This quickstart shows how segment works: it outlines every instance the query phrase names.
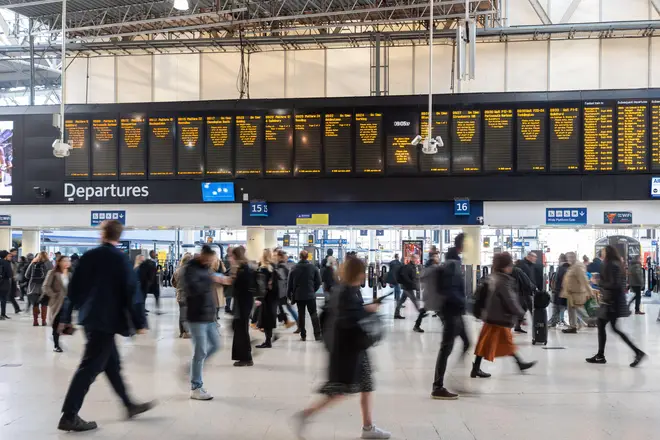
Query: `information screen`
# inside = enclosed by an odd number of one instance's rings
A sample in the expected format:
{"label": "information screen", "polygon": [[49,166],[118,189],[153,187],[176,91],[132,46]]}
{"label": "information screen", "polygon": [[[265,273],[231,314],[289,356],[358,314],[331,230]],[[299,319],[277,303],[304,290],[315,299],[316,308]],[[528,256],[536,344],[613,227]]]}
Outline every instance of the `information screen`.
{"label": "information screen", "polygon": [[[449,113],[446,111],[435,111],[432,119],[433,129],[431,134],[434,139],[440,136],[445,146],[438,148],[438,152],[432,155],[420,154],[420,167],[422,172],[431,173],[448,173],[450,165],[450,156]],[[428,138],[428,112],[421,112],[421,135],[423,139]]]}
{"label": "information screen", "polygon": [[509,109],[488,109],[484,111],[484,171],[512,171],[513,167],[513,155],[512,151],[513,135],[513,110]]}
{"label": "information screen", "polygon": [[517,110],[517,170],[522,172],[541,171],[546,171],[546,150],[545,146],[546,132],[546,110],[543,108],[523,108]]}
{"label": "information screen", "polygon": [[321,140],[322,135],[321,128],[322,121],[320,113],[295,114],[295,164],[294,171],[296,175],[312,175],[321,173],[321,153],[322,155]]}
{"label": "information screen", "polygon": [[262,175],[262,159],[263,125],[263,116],[259,115],[254,115],[250,116],[236,116],[236,176],[255,175]]}
{"label": "information screen", "polygon": [[179,117],[177,120],[178,125],[177,138],[177,176],[201,176],[204,170],[203,161],[203,117]]}
{"label": "information screen", "polygon": [[415,137],[419,134],[419,113],[400,113],[398,114],[390,114],[387,119],[386,134],[386,160],[387,172],[391,174],[413,174],[419,172],[418,163],[418,150],[421,146],[413,146],[411,143]]}
{"label": "information screen", "polygon": [[481,114],[480,110],[452,111],[452,129],[451,133],[452,141],[452,170],[459,173],[468,172],[479,172],[481,168],[480,135],[481,137]]}
{"label": "information screen", "polygon": [[159,177],[174,176],[174,118],[149,118],[149,177]]}
{"label": "information screen", "polygon": [[648,108],[648,101],[618,101],[617,106],[617,169],[620,171],[648,171],[648,161],[647,157],[648,147],[647,134],[648,118],[647,114]]}
{"label": "information screen", "polygon": [[206,133],[206,167],[205,171],[206,175],[221,176],[232,176],[232,147],[233,143],[232,128],[233,116],[208,116],[206,119],[207,128]]}
{"label": "information screen", "polygon": [[120,125],[120,178],[142,178],[146,177],[146,163],[145,159],[146,151],[146,141],[145,137],[146,127],[145,119],[139,115],[133,117],[121,118]]}
{"label": "information screen", "polygon": [[584,139],[584,171],[612,171],[614,167],[614,110],[613,106],[602,102],[586,102],[584,105],[583,133]]}
{"label": "information screen", "polygon": [[651,163],[653,171],[660,171],[660,101],[653,100],[651,104]]}
{"label": "information screen", "polygon": [[89,121],[88,119],[75,119],[71,120],[65,120],[65,142],[69,144],[72,148],[69,156],[65,158],[65,175],[67,179],[89,178],[90,174],[90,155],[89,148],[90,144]]}
{"label": "information screen", "polygon": [[382,117],[382,113],[356,113],[355,117],[356,127],[355,133],[356,139],[356,171],[361,174],[374,174],[383,172],[383,161],[381,137]]}
{"label": "information screen", "polygon": [[353,170],[352,144],[351,140],[352,120],[352,113],[326,113],[324,117],[324,148],[325,170],[327,174],[338,174],[351,173]]}
{"label": "information screen", "polygon": [[289,115],[267,115],[265,127],[265,149],[266,153],[265,166],[265,171],[267,175],[284,175],[291,174],[293,159],[293,138],[292,117]]}
{"label": "information screen", "polygon": [[92,173],[93,177],[109,177],[107,178],[117,177],[118,173],[118,119],[94,119],[92,122],[92,143],[93,147],[92,154]]}
{"label": "information screen", "polygon": [[578,131],[579,109],[576,107],[552,107],[550,111],[550,171],[575,171],[579,169],[579,148]]}

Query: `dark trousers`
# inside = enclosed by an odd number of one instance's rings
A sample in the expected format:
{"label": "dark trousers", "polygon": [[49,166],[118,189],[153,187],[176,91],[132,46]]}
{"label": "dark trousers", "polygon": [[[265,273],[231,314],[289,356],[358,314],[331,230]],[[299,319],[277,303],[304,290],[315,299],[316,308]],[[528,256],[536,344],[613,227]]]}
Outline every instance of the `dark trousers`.
{"label": "dark trousers", "polygon": [[640,286],[631,286],[631,288],[630,288],[634,294],[634,298],[631,302],[635,301],[635,312],[640,312],[641,310],[642,291],[642,287]]}
{"label": "dark trousers", "polygon": [[0,292],[0,316],[6,316],[6,308],[7,302],[11,302],[15,313],[20,313],[20,308],[16,300],[14,290],[10,290],[8,291]]}
{"label": "dark trousers", "polygon": [[58,331],[58,328],[60,321],[61,310],[53,319],[52,329],[52,333],[54,345],[54,348],[58,349],[59,345],[59,341],[60,335]]}
{"label": "dark trousers", "polygon": [[426,314],[426,310],[419,307],[419,301],[416,295],[414,290],[408,290],[404,289],[397,303],[395,311],[395,316],[400,316],[400,310],[404,303],[405,303],[406,299],[410,299],[414,306],[418,312],[418,316],[415,323],[415,327],[419,327],[421,324],[423,319]]}
{"label": "dark trousers", "polygon": [[120,373],[121,367],[119,354],[115,342],[114,335],[95,331],[86,331],[87,342],[81,362],[72,379],[63,405],[62,412],[65,416],[70,417],[77,415],[81,408],[85,397],[91,385],[99,374],[104,372],[114,390],[127,408],[133,405],[129,398],[122,378]]}
{"label": "dark trousers", "polygon": [[320,323],[317,311],[317,305],[315,299],[311,299],[309,300],[296,300],[299,315],[298,324],[300,330],[300,334],[302,338],[306,338],[307,333],[306,332],[305,321],[306,323],[306,310],[309,311],[310,316],[312,323],[315,338],[321,338],[321,330]]}
{"label": "dark trousers", "polygon": [[454,342],[456,337],[460,337],[463,342],[463,355],[469,350],[470,344],[462,316],[448,316],[442,317],[443,325],[443,335],[440,350],[437,357],[433,387],[433,391],[438,391],[444,387],[444,378],[447,366],[448,359],[453,349]]}
{"label": "dark trousers", "polygon": [[237,361],[252,361],[251,346],[251,341],[249,333],[249,325],[250,321],[249,317],[239,317],[234,319],[232,324],[234,333],[232,347],[232,360]]}
{"label": "dark trousers", "polygon": [[635,346],[633,342],[629,339],[627,335],[617,328],[617,318],[614,317],[610,318],[598,318],[598,355],[604,356],[607,337],[606,327],[609,322],[613,330],[631,349],[636,354],[640,353],[641,350]]}
{"label": "dark trousers", "polygon": [[180,335],[182,335],[188,333],[187,321],[187,306],[185,302],[178,302],[179,310],[179,327]]}

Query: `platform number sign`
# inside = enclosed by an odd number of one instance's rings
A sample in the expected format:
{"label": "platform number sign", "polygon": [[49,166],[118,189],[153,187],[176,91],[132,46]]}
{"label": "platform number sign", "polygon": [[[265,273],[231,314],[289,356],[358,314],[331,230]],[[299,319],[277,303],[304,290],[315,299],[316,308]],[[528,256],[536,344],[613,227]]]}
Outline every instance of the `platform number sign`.
{"label": "platform number sign", "polygon": [[264,201],[254,201],[250,203],[250,217],[269,217],[268,204]]}
{"label": "platform number sign", "polygon": [[126,211],[91,211],[91,217],[90,226],[95,227],[101,225],[104,221],[109,220],[115,220],[119,221],[122,225],[126,225]]}
{"label": "platform number sign", "polygon": [[460,199],[454,199],[454,216],[470,216],[470,200],[466,198],[462,198]]}

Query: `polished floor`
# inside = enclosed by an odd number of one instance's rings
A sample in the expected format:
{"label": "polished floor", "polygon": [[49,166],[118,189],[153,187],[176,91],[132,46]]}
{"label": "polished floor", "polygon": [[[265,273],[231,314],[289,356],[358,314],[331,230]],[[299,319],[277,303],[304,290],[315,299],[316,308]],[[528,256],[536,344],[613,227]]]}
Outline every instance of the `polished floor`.
{"label": "polished floor", "polygon": [[[422,440],[476,440],[533,439],[593,440],[629,438],[639,440],[660,438],[660,328],[657,305],[646,305],[649,314],[625,319],[622,326],[647,352],[650,359],[636,370],[628,367],[633,355],[611,332],[607,352],[608,364],[601,366],[586,365],[584,358],[595,353],[596,344],[595,328],[571,336],[551,330],[549,347],[531,346],[530,336],[516,336],[523,357],[540,361],[538,367],[521,376],[508,358],[483,365],[494,377],[487,380],[468,379],[468,365],[458,365],[457,352],[453,356],[446,386],[462,394],[459,401],[432,401],[429,396],[441,333],[440,320],[429,317],[424,321],[425,334],[411,332],[414,310],[410,304],[405,310],[407,321],[387,320],[390,331],[386,342],[371,351],[376,370],[375,419],[378,425],[393,432],[393,439]],[[191,353],[190,341],[177,339],[177,316],[173,299],[166,299],[164,316],[150,316],[151,333],[134,339],[118,339],[124,362],[124,375],[133,395],[139,400],[158,399],[159,407],[137,420],[124,422],[122,411],[106,380],[100,376],[88,395],[80,416],[98,421],[101,429],[89,434],[63,434],[55,429],[67,384],[81,356],[83,339],[80,333],[64,339],[64,354],[53,353],[49,328],[33,328],[27,315],[0,323],[0,439],[55,439],[81,436],[98,439],[167,440],[189,439],[274,440],[295,439],[290,430],[290,416],[314,398],[314,390],[324,379],[326,358],[322,344],[301,341],[287,330],[274,348],[256,353],[254,368],[234,369],[230,360],[231,337],[225,320],[220,328],[224,349],[205,367],[205,387],[217,397],[208,403],[188,400],[188,382],[182,371]],[[361,423],[358,401],[355,396],[319,415],[310,426],[308,440],[357,439]],[[472,336],[476,337],[477,325],[471,317]],[[254,338],[259,343],[263,334],[254,332]],[[390,316],[392,303],[383,308]]]}

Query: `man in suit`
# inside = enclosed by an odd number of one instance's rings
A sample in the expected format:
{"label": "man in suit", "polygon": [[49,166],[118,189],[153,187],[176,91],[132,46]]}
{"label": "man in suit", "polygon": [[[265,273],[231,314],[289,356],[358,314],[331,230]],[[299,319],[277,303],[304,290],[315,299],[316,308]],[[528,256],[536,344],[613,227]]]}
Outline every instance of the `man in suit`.
{"label": "man in suit", "polygon": [[160,286],[158,280],[158,276],[157,253],[152,250],[149,254],[150,258],[145,260],[140,266],[138,270],[141,290],[144,296],[144,301],[146,304],[146,298],[149,293],[154,295],[156,303],[156,314],[161,315],[160,306]]}
{"label": "man in suit", "polygon": [[78,414],[90,386],[101,372],[105,372],[110,384],[121,399],[126,408],[128,419],[152,409],[153,403],[136,404],[128,396],[125,385],[120,373],[120,358],[115,342],[115,334],[130,336],[135,333],[142,334],[146,332],[146,318],[140,306],[142,299],[136,297],[137,283],[127,256],[117,248],[124,227],[117,220],[105,221],[101,226],[101,236],[102,244],[84,254],[68,288],[68,300],[62,310],[59,329],[61,334],[71,327],[71,315],[74,308],[79,310],[79,323],[84,329],[87,341],[82,360],[70,384],[62,409],[63,414],[58,426],[59,430],[80,432],[96,429],[97,423],[84,421]]}

